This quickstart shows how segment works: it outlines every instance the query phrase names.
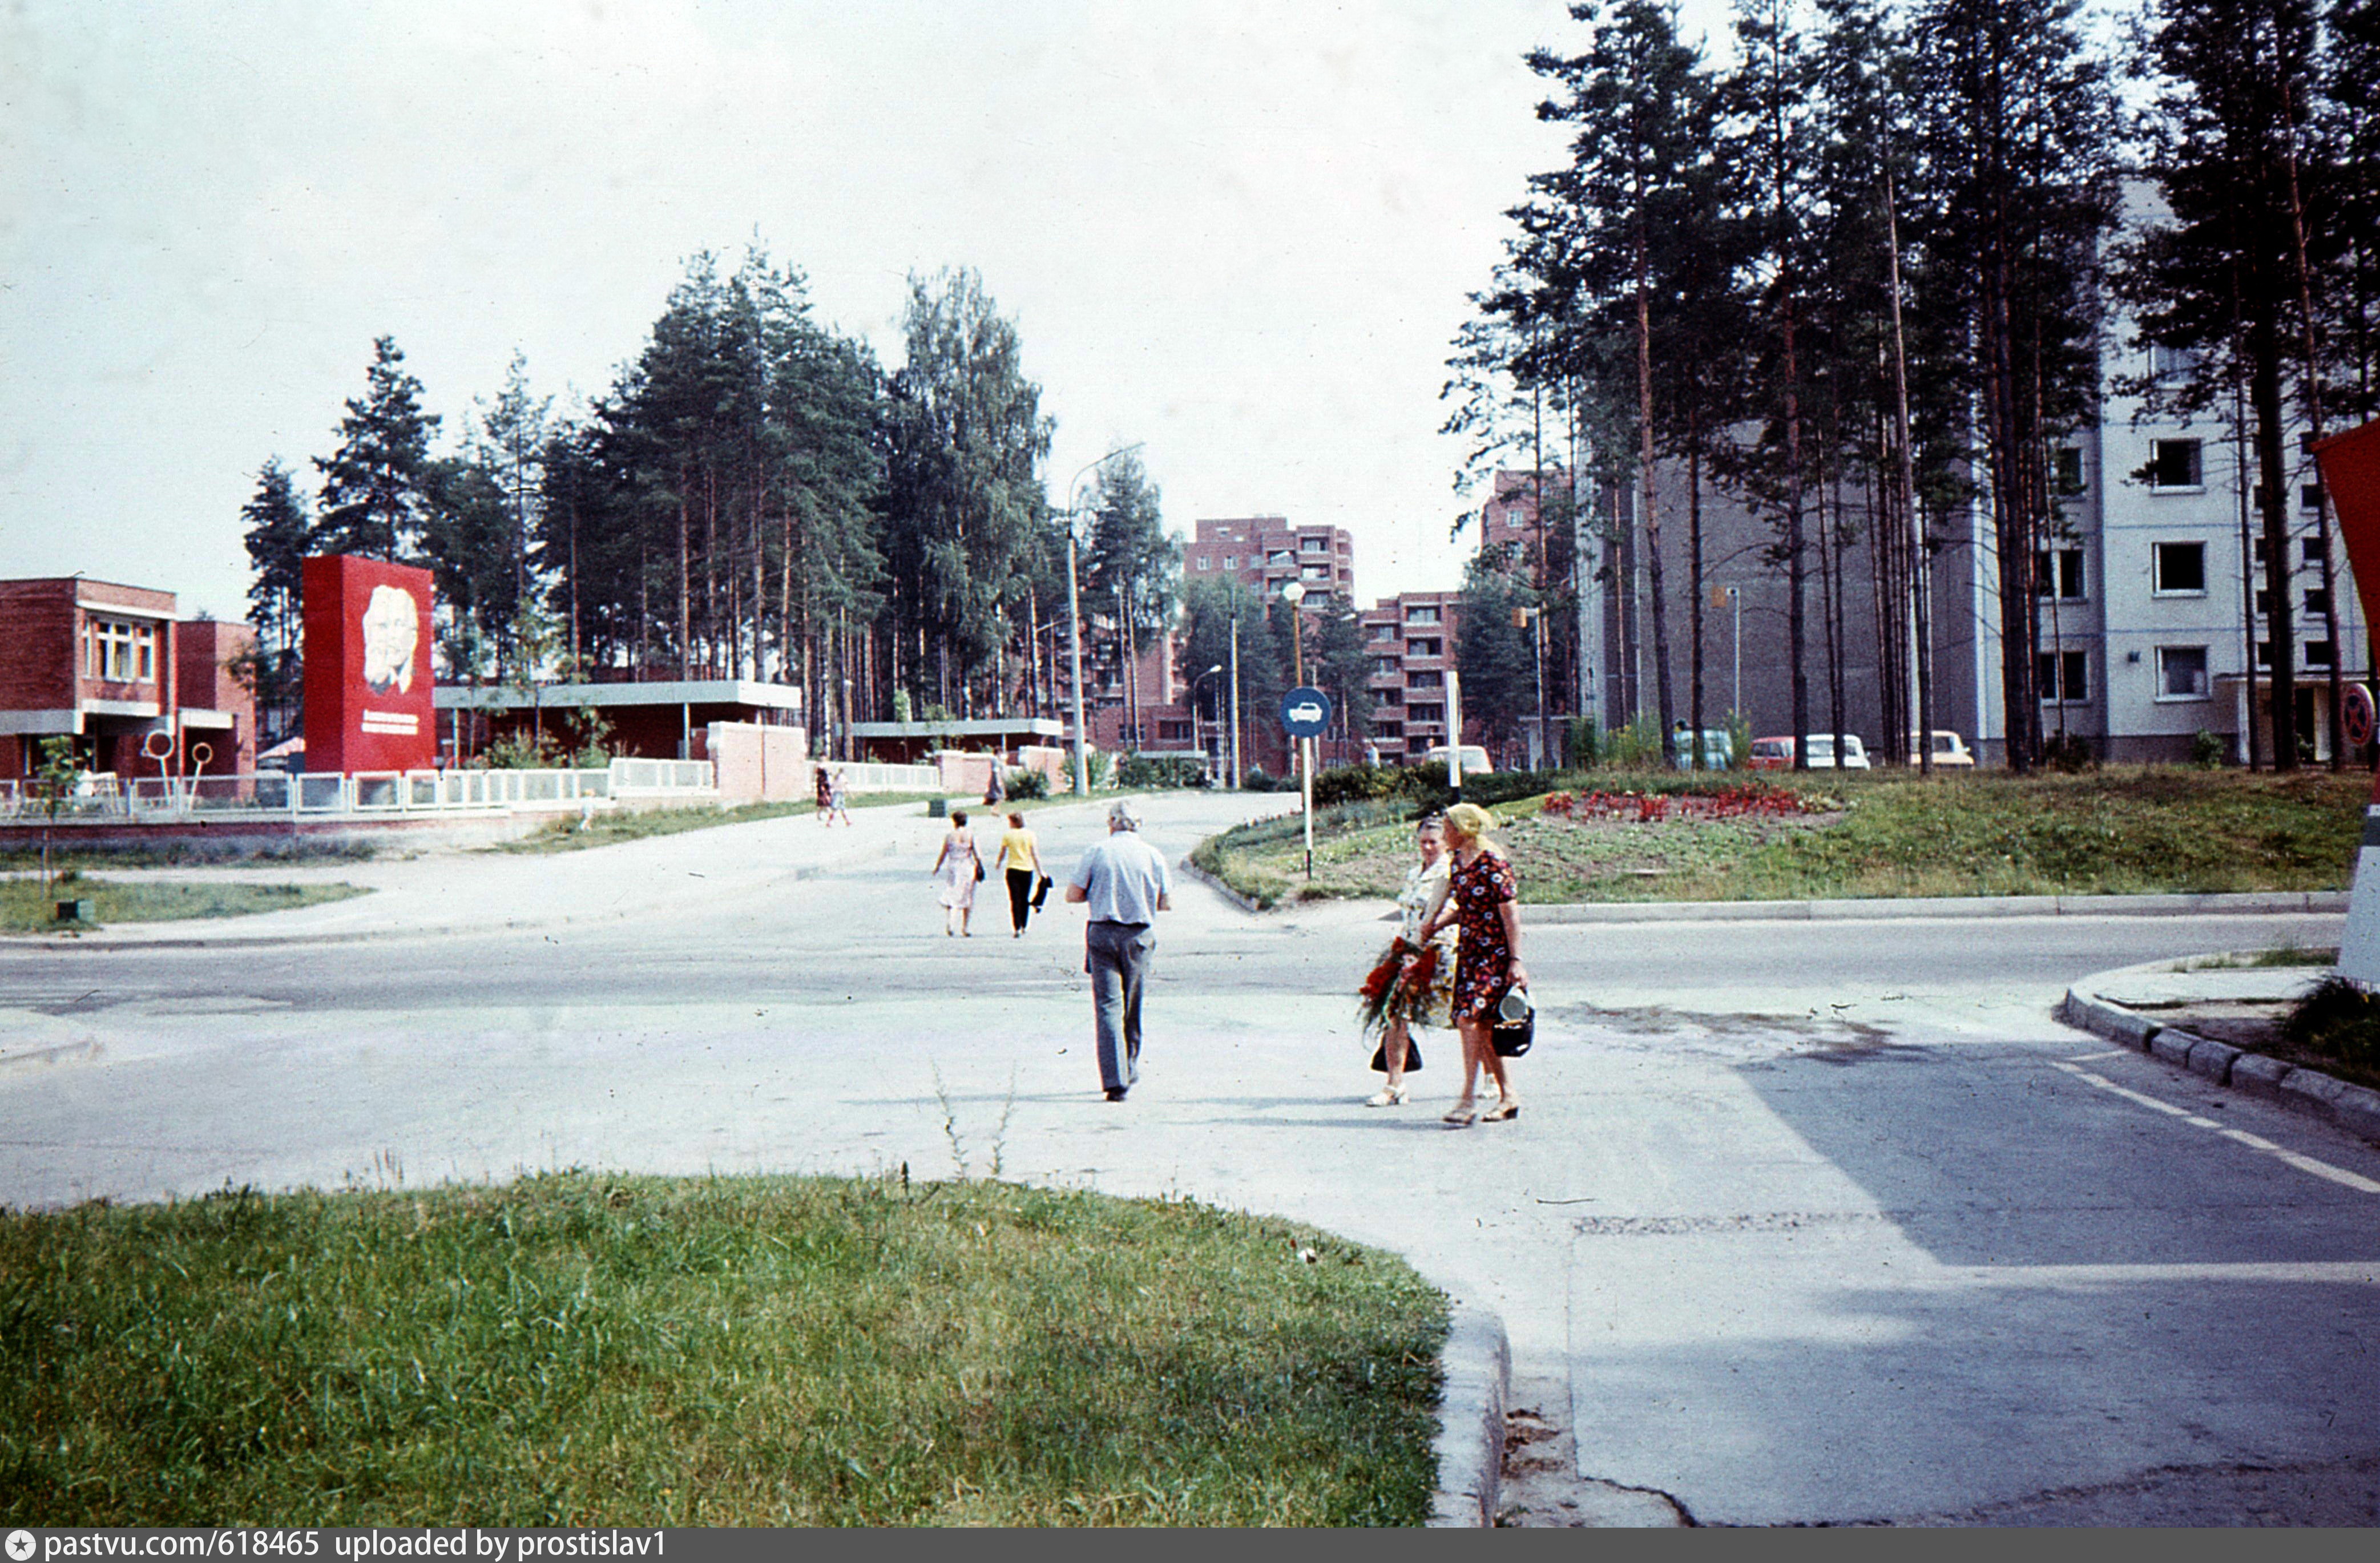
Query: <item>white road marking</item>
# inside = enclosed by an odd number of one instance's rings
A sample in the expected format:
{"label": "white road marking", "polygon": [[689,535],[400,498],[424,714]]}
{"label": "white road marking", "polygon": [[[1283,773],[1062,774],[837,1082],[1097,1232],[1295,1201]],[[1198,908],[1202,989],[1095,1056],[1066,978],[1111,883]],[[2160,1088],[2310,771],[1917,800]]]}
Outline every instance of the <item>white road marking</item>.
{"label": "white road marking", "polygon": [[2101,1060],[2112,1058],[2126,1056],[2130,1050],[2123,1048],[2112,1048],[2097,1052],[2078,1056],[2069,1060],[2076,1063]]}
{"label": "white road marking", "polygon": [[2380,1258],[2353,1261],[2127,1264],[1993,1266],[1963,1266],[1944,1267],[1927,1283],[1950,1286],[2053,1287],[2170,1282],[2256,1282],[2380,1285]]}
{"label": "white road marking", "polygon": [[2091,1084],[2133,1102],[2178,1119],[2192,1126],[2210,1130],[2234,1142],[2272,1156],[2286,1164],[2314,1176],[2366,1193],[2380,1194],[2380,1182],[2351,1171],[2288,1149],[2254,1134],[2230,1127],[2181,1108],[2123,1086],[2066,1060],[2051,1060],[2052,1065]]}

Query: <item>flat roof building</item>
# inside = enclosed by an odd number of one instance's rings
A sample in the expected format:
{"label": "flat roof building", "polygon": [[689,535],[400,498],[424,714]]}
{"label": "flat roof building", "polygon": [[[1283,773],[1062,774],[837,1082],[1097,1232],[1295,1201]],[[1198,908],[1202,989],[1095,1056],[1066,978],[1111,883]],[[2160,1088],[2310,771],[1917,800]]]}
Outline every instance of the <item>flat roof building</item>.
{"label": "flat roof building", "polygon": [[200,765],[211,774],[237,774],[254,769],[255,706],[241,666],[254,650],[255,632],[246,624],[180,618],[174,592],[79,577],[0,580],[0,777],[23,778],[38,771],[42,739],[62,736],[73,739],[79,761],[88,769],[131,778],[158,772],[181,775]]}

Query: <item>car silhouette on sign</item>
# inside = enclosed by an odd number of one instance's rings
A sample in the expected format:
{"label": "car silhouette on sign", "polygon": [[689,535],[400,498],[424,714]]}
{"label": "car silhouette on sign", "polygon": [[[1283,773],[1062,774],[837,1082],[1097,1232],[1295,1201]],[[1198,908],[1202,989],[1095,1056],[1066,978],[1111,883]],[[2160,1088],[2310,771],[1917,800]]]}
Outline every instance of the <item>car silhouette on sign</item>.
{"label": "car silhouette on sign", "polygon": [[1305,701],[1285,708],[1283,715],[1287,721],[1301,723],[1321,723],[1327,720],[1328,714],[1326,708],[1311,701]]}

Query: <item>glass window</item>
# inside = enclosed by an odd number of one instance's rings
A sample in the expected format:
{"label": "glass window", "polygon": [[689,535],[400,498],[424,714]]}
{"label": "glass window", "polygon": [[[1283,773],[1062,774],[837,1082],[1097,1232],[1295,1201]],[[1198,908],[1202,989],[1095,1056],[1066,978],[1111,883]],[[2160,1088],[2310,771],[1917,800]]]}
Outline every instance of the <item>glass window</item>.
{"label": "glass window", "polygon": [[2311,616],[2328,617],[2330,612],[2329,593],[2322,588],[2309,588],[2304,594],[2304,612]]}
{"label": "glass window", "polygon": [[2156,651],[2158,684],[2157,698],[2164,700],[2203,699],[2208,697],[2208,651],[2204,646],[2160,647]]}
{"label": "glass window", "polygon": [[155,681],[155,626],[109,619],[94,618],[88,622],[86,632],[86,675],[119,684]]}
{"label": "glass window", "polygon": [[2204,595],[2206,589],[2204,554],[2205,545],[2202,542],[2161,542],[2153,545],[2153,590],[2159,594],[2182,594]]}
{"label": "glass window", "polygon": [[2306,641],[2303,645],[2303,655],[2306,665],[2310,668],[2326,669],[2331,666],[2335,653],[2334,643],[2328,639]]}
{"label": "glass window", "polygon": [[2303,563],[2308,564],[2318,565],[2323,562],[2322,541],[2319,537],[2308,537],[2301,539],[2301,551]]}
{"label": "glass window", "polygon": [[2164,439],[2153,441],[2149,471],[2150,486],[2155,490],[2195,489],[2202,486],[2201,465],[2201,442],[2194,439]]}
{"label": "glass window", "polygon": [[2151,348],[2151,374],[2157,382],[2164,383],[2185,380],[2195,371],[2201,361],[2201,354],[2195,349],[2157,345]]}
{"label": "glass window", "polygon": [[1240,562],[1237,556],[1226,555],[1223,560],[1223,568],[1227,571],[1236,571],[1239,567]]}
{"label": "glass window", "polygon": [[2038,552],[2035,588],[2037,595],[2045,598],[2054,596],[2062,600],[2080,600],[2084,599],[2083,551],[2077,547]]}
{"label": "glass window", "polygon": [[1439,610],[1435,606],[1416,606],[1407,610],[1406,622],[1410,624],[1434,624],[1439,622]]}
{"label": "glass window", "polygon": [[2301,485],[2301,506],[2307,511],[2320,510],[2323,501],[2323,491],[2319,483]]}
{"label": "glass window", "polygon": [[1407,675],[1406,685],[1410,690],[1437,689],[1444,687],[1444,673],[1433,671],[1415,671]]}
{"label": "glass window", "polygon": [[2081,650],[2049,650],[2039,653],[2037,666],[2041,700],[2045,703],[2081,703],[2088,700],[2087,653]]}
{"label": "glass window", "polygon": [[1408,640],[1405,649],[1408,656],[1427,658],[1437,658],[1443,654],[1441,639],[1435,637]]}
{"label": "glass window", "polygon": [[1210,556],[1201,555],[1196,558],[1196,570],[1203,572],[1208,571],[1210,567]]}
{"label": "glass window", "polygon": [[2069,495],[2081,493],[2084,489],[2082,453],[2078,446],[2062,446],[2055,452],[2054,476],[2056,489],[2059,493]]}
{"label": "glass window", "polygon": [[1329,552],[1329,541],[1326,538],[1309,536],[1300,539],[1300,551],[1305,552]]}

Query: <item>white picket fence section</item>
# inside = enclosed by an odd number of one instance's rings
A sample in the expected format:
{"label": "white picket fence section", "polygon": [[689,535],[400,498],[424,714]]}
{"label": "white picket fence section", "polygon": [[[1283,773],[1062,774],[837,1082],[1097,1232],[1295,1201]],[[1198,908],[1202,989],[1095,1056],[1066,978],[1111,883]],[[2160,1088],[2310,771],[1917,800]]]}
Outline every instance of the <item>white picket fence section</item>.
{"label": "white picket fence section", "polygon": [[[358,818],[612,807],[629,800],[706,802],[719,797],[710,762],[623,758],[602,769],[446,770],[340,774],[265,772],[215,777],[120,779],[104,775],[88,777],[56,809],[60,821],[153,821],[212,818]],[[0,782],[0,820],[25,822],[51,817],[48,804],[30,782]]]}

